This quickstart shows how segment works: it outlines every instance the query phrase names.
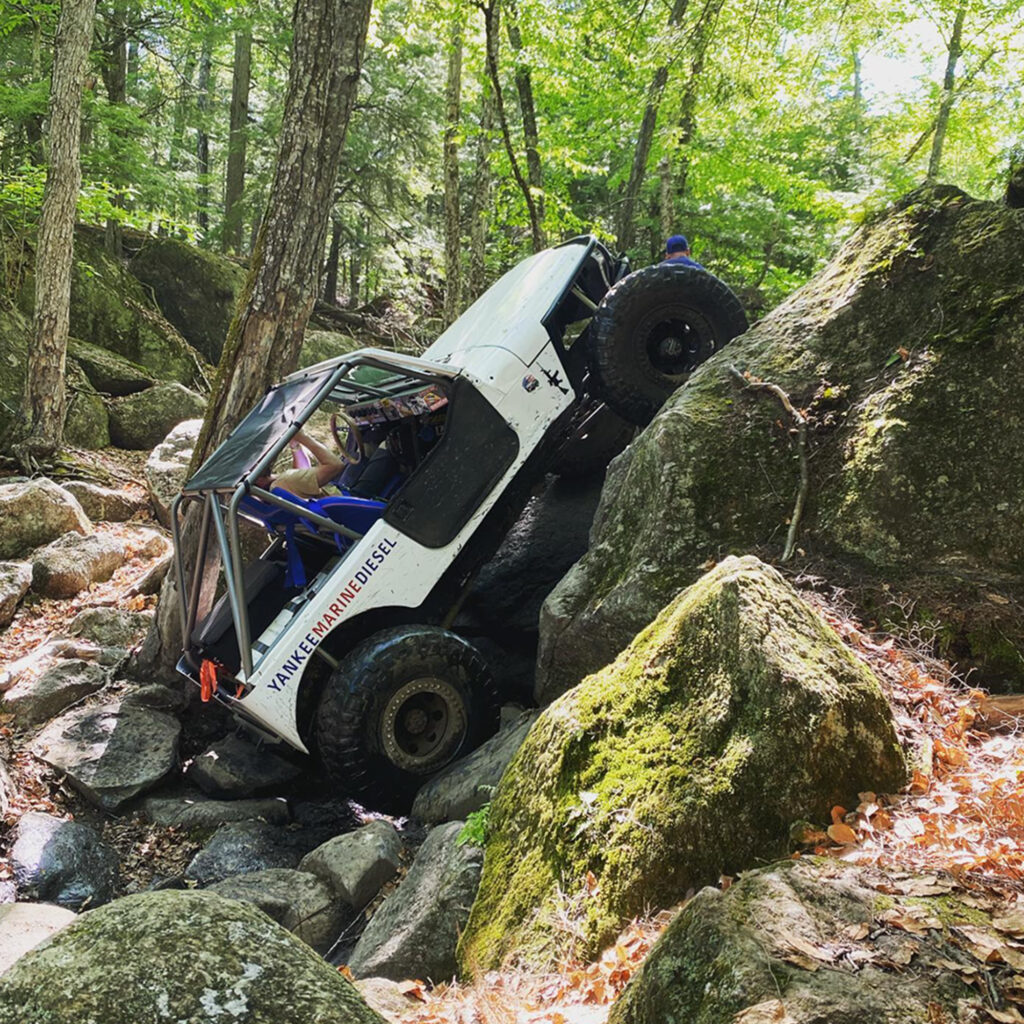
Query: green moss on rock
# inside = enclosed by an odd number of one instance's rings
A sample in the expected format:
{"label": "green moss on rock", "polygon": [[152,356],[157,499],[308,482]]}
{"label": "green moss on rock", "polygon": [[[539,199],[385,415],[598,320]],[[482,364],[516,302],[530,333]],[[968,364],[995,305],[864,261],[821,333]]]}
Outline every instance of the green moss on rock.
{"label": "green moss on rock", "polygon": [[[783,862],[746,874],[725,893],[709,888],[698,893],[657,941],[642,968],[612,1009],[609,1024],[722,1024],[726,1022],[783,1020],[792,1024],[928,1024],[938,1019],[960,1019],[961,1002],[977,1002],[977,993],[952,966],[984,966],[964,960],[963,948],[950,939],[949,926],[968,922],[989,925],[987,916],[974,911],[953,894],[913,899],[881,895],[879,888],[892,892],[912,879],[895,880],[878,870],[823,860]],[[922,941],[885,923],[885,910],[913,914],[939,925]],[[892,966],[912,956],[912,967],[894,977]]]}
{"label": "green moss on rock", "polygon": [[[907,771],[887,705],[872,674],[774,570],[749,557],[728,559],[676,598],[618,659],[552,704],[541,716],[505,774],[492,806],[483,880],[458,952],[463,970],[495,968],[511,952],[533,963],[548,963],[578,941],[584,952],[593,952],[633,915],[678,901],[688,889],[786,851],[790,823],[799,817],[821,820],[835,803],[849,803],[861,789],[888,791],[901,787]],[[577,936],[565,931],[565,920],[579,921]],[[597,879],[588,889],[587,872]]]}
{"label": "green moss on rock", "polygon": [[[782,387],[812,417],[808,437],[810,485],[798,537],[800,547],[842,569],[835,581],[872,576],[876,591],[917,574],[1011,577],[1012,600],[1024,600],[1024,425],[1017,383],[1024,373],[1024,218],[999,204],[979,202],[950,187],[921,189],[862,227],[818,276],[699,368],[609,470],[588,553],[551,595],[542,612],[536,697],[545,702],[608,662],[707,561],[730,552],[780,552],[800,480],[797,447],[779,402],[769,394],[745,391],[729,371],[730,364]],[[999,625],[1015,647],[1024,649],[1024,622],[1008,614]],[[978,609],[964,608],[960,640]]]}
{"label": "green moss on rock", "polygon": [[215,365],[219,360],[238,294],[245,280],[246,269],[228,257],[170,238],[149,238],[129,263],[130,272],[150,289],[163,314],[206,360]]}
{"label": "green moss on rock", "polygon": [[383,1020],[367,1006],[351,984],[309,948],[255,907],[207,892],[163,891],[127,897],[86,914],[24,957],[0,978],[0,1024],[179,1024],[183,1022],[243,1021],[247,1024],[383,1024]]}

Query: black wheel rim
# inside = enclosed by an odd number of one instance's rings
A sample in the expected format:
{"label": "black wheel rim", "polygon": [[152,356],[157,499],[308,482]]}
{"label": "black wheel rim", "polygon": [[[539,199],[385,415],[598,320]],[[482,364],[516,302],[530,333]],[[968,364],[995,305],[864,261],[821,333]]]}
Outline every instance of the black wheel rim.
{"label": "black wheel rim", "polygon": [[451,760],[460,747],[467,730],[466,712],[459,692],[447,681],[431,677],[409,681],[394,692],[385,706],[381,721],[381,735],[384,751],[389,760],[399,768],[417,774],[424,774],[436,770]]}
{"label": "black wheel rim", "polygon": [[652,370],[663,377],[682,381],[713,353],[715,346],[714,333],[708,320],[695,310],[675,305],[657,308],[646,315],[639,324],[635,335]]}

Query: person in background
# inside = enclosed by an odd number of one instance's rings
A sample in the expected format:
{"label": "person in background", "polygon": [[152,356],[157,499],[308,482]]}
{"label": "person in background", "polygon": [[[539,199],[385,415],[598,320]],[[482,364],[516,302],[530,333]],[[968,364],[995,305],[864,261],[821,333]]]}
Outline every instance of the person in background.
{"label": "person in background", "polygon": [[691,258],[691,252],[688,241],[684,235],[677,234],[669,237],[666,242],[665,249],[665,255],[662,263],[682,264],[700,269],[704,269],[702,265]]}

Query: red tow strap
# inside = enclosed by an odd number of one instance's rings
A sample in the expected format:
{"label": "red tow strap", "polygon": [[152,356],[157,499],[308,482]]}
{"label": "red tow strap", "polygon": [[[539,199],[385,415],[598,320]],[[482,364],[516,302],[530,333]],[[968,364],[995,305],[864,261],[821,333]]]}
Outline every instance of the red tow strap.
{"label": "red tow strap", "polygon": [[204,659],[201,664],[200,671],[200,678],[201,698],[204,703],[209,702],[218,689],[217,664],[213,661],[208,659]]}

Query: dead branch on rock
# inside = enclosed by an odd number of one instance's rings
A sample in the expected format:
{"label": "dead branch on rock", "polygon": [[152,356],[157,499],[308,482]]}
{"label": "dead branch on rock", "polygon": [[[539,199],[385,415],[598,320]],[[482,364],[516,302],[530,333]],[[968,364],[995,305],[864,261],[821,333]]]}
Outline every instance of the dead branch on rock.
{"label": "dead branch on rock", "polygon": [[741,384],[745,389],[756,391],[765,391],[774,395],[779,401],[796,426],[800,479],[800,483],[791,516],[785,546],[781,559],[784,563],[791,558],[795,549],[796,537],[803,511],[809,487],[809,474],[807,461],[806,444],[807,418],[800,410],[796,409],[787,393],[779,386],[769,382],[757,380],[740,372],[735,365],[730,364],[729,371]]}

